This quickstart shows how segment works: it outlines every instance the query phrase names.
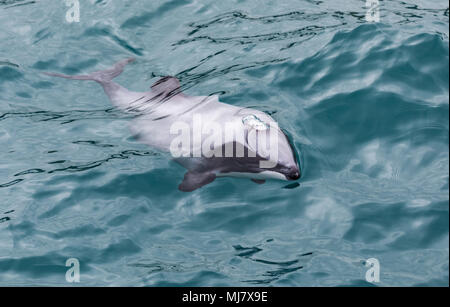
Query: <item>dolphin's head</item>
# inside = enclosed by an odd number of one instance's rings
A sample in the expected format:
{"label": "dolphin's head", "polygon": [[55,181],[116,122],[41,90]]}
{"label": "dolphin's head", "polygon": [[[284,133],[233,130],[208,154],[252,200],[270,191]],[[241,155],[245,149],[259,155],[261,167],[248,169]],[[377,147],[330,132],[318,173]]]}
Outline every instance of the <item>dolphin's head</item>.
{"label": "dolphin's head", "polygon": [[[301,173],[296,152],[292,144],[287,136],[278,126],[278,125],[272,117],[262,112],[248,114],[243,116],[243,122],[247,129],[247,144],[248,148],[255,152],[260,159],[258,170],[260,177],[287,180],[299,180]],[[264,146],[257,146],[260,144],[267,144]]]}

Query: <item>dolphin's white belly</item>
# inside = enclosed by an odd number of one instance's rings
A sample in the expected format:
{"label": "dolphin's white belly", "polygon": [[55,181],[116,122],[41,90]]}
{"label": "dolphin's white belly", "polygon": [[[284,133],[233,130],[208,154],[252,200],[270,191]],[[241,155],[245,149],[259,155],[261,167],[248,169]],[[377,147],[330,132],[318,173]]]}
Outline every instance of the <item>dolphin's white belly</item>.
{"label": "dolphin's white belly", "polygon": [[269,179],[287,180],[286,177],[279,173],[272,171],[266,171],[256,173],[240,172],[230,172],[220,173],[220,172],[215,175],[218,177],[230,177],[241,178],[258,179],[262,180]]}

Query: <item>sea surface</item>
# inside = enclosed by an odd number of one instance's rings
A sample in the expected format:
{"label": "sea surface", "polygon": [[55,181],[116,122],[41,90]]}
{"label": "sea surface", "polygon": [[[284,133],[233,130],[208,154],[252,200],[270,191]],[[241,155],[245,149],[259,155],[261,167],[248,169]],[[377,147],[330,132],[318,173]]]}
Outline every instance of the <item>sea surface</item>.
{"label": "sea surface", "polygon": [[[79,0],[79,23],[63,0],[0,0],[0,286],[434,286],[449,286],[449,1],[379,1],[379,21],[367,12],[366,1],[323,1],[303,0],[273,1],[159,0],[145,1]],[[51,71],[69,74],[84,74],[105,68],[126,57],[136,58],[115,81],[132,90],[144,91],[161,76],[176,75],[188,95],[218,94],[223,102],[269,112],[287,132],[299,154],[303,176],[296,184],[271,180],[260,186],[247,179],[223,178],[189,194],[177,191],[185,170],[163,154],[135,140],[127,126],[131,118],[114,109],[97,83],[53,78],[41,73]],[[66,260],[74,257],[80,262],[80,283],[66,282]],[[380,280],[365,279],[371,257],[379,262]]]}

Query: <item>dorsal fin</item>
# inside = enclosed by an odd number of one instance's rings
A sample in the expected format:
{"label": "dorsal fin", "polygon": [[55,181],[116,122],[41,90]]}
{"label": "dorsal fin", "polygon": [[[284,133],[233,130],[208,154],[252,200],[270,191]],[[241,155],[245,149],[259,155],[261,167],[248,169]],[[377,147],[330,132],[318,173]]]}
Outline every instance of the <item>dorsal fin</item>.
{"label": "dorsal fin", "polygon": [[181,88],[179,80],[175,77],[170,76],[166,76],[161,78],[157,81],[151,86],[152,91],[156,94],[161,94],[170,95],[172,96],[181,93]]}

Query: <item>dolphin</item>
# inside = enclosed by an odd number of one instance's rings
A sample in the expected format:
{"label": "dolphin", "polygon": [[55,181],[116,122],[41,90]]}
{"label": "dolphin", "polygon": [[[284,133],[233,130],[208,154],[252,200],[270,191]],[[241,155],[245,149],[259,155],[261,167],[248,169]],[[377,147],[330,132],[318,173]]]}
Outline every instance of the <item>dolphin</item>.
{"label": "dolphin", "polygon": [[[131,122],[130,128],[140,141],[159,150],[172,153],[173,159],[188,170],[178,188],[184,192],[193,191],[212,182],[218,177],[242,177],[249,178],[256,183],[261,184],[267,179],[296,180],[300,178],[300,169],[296,153],[289,139],[273,118],[264,112],[249,108],[235,106],[220,102],[217,95],[207,96],[189,96],[182,92],[179,80],[171,76],[162,77],[151,86],[150,91],[138,92],[130,91],[112,80],[121,74],[128,63],[133,62],[133,57],[118,62],[111,68],[86,75],[68,75],[45,72],[46,75],[76,80],[91,80],[99,83],[114,106],[122,111],[136,115]],[[211,131],[207,141],[192,129],[184,134],[184,138],[189,145],[174,146],[175,139],[184,140],[173,130],[183,131],[182,127],[196,127],[204,134],[205,130]],[[270,155],[258,145],[269,135],[276,140],[276,153]],[[174,154],[174,149],[178,149],[178,153]],[[241,133],[242,137],[236,135]]]}

